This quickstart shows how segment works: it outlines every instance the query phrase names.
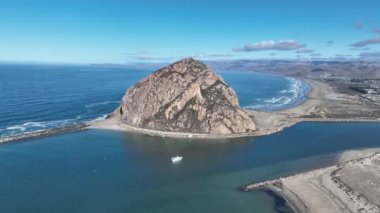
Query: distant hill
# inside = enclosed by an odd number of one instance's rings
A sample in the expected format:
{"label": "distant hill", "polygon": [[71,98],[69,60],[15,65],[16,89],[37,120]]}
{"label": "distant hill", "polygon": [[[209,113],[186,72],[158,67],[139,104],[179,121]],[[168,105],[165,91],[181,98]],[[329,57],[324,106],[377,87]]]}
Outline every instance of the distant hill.
{"label": "distant hill", "polygon": [[[296,60],[225,60],[223,61],[202,61],[215,70],[238,71],[252,71],[279,74],[291,76],[318,78],[322,76],[346,76],[356,78],[361,78],[380,79],[380,62],[370,61],[340,61],[322,60],[318,61]],[[101,67],[126,68],[130,69],[155,70],[170,64],[170,62],[163,62],[161,63],[140,63],[118,64],[92,64],[89,66]]]}
{"label": "distant hill", "polygon": [[357,78],[380,78],[380,62],[360,61],[308,61],[286,60],[234,60],[232,61],[210,61],[206,63],[216,70],[227,70],[232,71],[236,70],[243,71],[252,71],[295,76],[317,78],[324,76],[345,76]]}

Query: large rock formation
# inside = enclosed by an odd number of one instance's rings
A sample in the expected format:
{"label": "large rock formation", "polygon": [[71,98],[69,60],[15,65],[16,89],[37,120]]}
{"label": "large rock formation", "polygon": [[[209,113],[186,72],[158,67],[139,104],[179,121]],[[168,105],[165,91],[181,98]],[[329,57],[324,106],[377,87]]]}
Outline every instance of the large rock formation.
{"label": "large rock formation", "polygon": [[226,84],[222,78],[211,71],[208,66],[198,61],[191,58],[187,58],[154,72],[127,90],[120,107],[112,115],[119,117],[120,121],[126,124],[143,128],[166,131],[217,134],[230,134],[251,132],[255,130],[255,125],[252,119],[240,108],[235,91]]}

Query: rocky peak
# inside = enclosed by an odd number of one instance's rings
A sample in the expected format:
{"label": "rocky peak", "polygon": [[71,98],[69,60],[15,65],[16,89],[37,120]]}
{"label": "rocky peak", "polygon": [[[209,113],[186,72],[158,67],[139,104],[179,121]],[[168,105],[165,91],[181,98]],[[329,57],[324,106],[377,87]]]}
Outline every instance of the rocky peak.
{"label": "rocky peak", "polygon": [[186,58],[173,64],[158,70],[148,76],[127,90],[120,107],[113,114],[113,116],[118,116],[123,123],[137,127],[165,131],[170,131],[213,134],[230,134],[247,132],[251,132],[255,130],[255,125],[251,118],[240,108],[235,91],[226,84],[222,78],[210,70],[208,66],[192,58]]}

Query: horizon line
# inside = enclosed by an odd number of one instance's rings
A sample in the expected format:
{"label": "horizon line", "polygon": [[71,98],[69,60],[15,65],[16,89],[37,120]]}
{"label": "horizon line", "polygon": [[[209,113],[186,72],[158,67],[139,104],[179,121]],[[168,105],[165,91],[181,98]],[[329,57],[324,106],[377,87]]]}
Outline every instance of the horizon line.
{"label": "horizon line", "polygon": [[[89,63],[81,62],[51,62],[47,61],[19,60],[0,60],[0,65],[23,65],[21,64],[28,65],[74,65],[81,66],[85,65],[89,66],[94,65],[120,65],[125,66],[132,65],[155,64],[161,64],[172,63],[180,60],[187,57],[183,57],[178,59],[165,61],[134,61],[122,63],[112,62],[98,62],[100,63],[94,62]],[[355,58],[303,58],[296,59],[292,58],[274,58],[276,59],[268,58],[257,58],[253,59],[251,58],[229,59],[200,59],[196,57],[192,57],[199,61],[210,62],[221,62],[226,61],[230,62],[235,61],[310,61],[325,61],[348,62],[352,61],[373,62],[380,62],[380,58],[363,58],[359,57]]]}

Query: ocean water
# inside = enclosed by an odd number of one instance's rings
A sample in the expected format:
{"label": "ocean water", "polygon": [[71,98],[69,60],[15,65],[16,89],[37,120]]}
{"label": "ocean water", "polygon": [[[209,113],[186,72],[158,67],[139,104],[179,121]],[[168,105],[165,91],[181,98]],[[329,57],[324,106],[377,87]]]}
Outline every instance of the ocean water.
{"label": "ocean water", "polygon": [[[245,193],[237,190],[238,186],[255,181],[264,180],[329,165],[336,161],[338,154],[345,150],[380,146],[380,124],[370,123],[301,123],[276,134],[264,137],[221,140],[180,140],[152,137],[113,131],[103,131],[95,130],[64,134],[46,138],[32,139],[0,145],[0,212],[22,213],[47,212],[55,213],[80,212],[193,212],[291,212],[290,208],[279,198],[268,192],[260,191]],[[0,65],[0,137],[79,123],[101,118],[117,107],[126,89],[151,72],[147,70],[129,70],[118,68],[103,68],[88,66],[8,65]],[[236,91],[242,107],[270,111],[293,106],[302,102],[309,89],[308,85],[297,79],[247,72],[217,71]],[[183,161],[176,165],[171,164],[170,157],[180,155],[184,157]]]}
{"label": "ocean water", "polygon": [[[0,137],[14,135],[51,128],[66,126],[101,118],[115,109],[119,104],[127,88],[128,88],[153,71],[151,70],[131,70],[120,68],[101,68],[92,66],[24,65],[0,65]],[[244,107],[269,111],[293,106],[303,101],[305,94],[308,90],[308,85],[297,79],[247,72],[238,72],[218,71],[228,84],[236,90],[240,103]]]}
{"label": "ocean water", "polygon": [[109,113],[119,105],[122,96],[127,88],[149,73],[148,71],[136,70],[132,72],[127,70],[115,68],[111,69],[95,68],[96,67],[32,65],[0,65],[0,136],[7,136],[49,128],[66,126],[99,118]]}
{"label": "ocean water", "polygon": [[247,109],[251,109],[267,111],[272,111],[284,109],[296,106],[304,101],[307,94],[310,90],[310,86],[302,80],[294,78],[265,74],[261,74],[252,72],[236,71],[219,71],[219,73],[230,86],[234,88],[239,98],[241,106]]}
{"label": "ocean water", "polygon": [[[191,212],[260,212],[264,213],[279,212],[291,212],[281,199],[275,199],[267,193],[260,191],[245,193],[235,189],[240,185],[299,172],[328,165],[334,162],[340,152],[345,150],[380,146],[380,123],[301,123],[276,134],[264,137],[232,139],[223,141],[209,140],[179,140],[158,138],[113,131],[87,131],[64,134],[46,138],[29,140],[0,145],[0,212],[15,213],[37,213],[41,212],[58,213],[74,212],[78,213],[99,212],[117,213],[122,212]],[[183,161],[174,166],[169,159],[175,155],[183,155]]]}

